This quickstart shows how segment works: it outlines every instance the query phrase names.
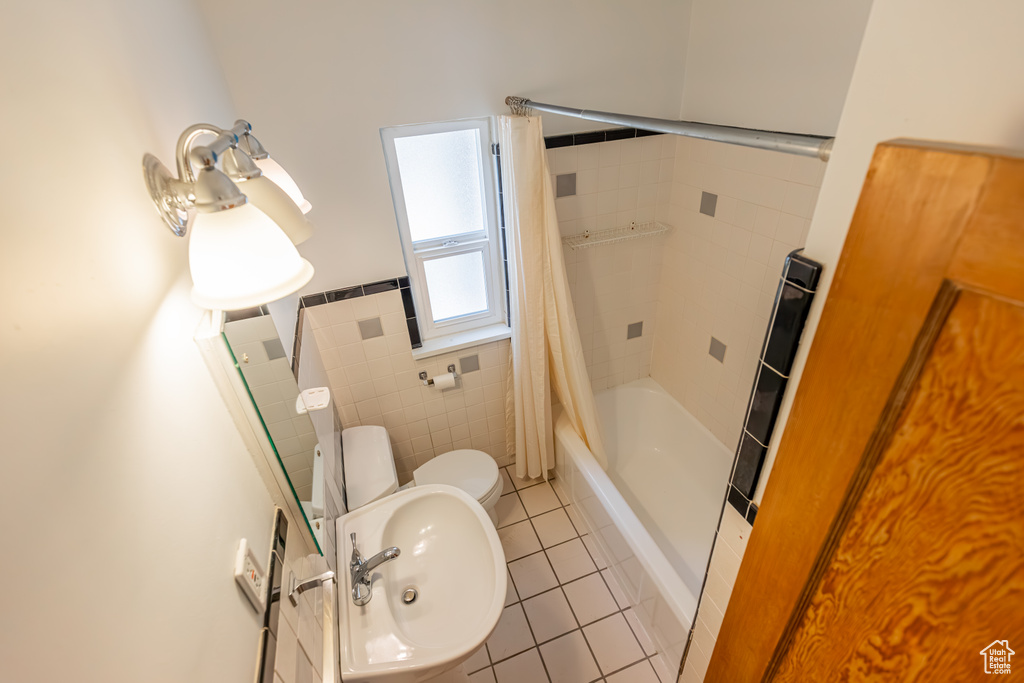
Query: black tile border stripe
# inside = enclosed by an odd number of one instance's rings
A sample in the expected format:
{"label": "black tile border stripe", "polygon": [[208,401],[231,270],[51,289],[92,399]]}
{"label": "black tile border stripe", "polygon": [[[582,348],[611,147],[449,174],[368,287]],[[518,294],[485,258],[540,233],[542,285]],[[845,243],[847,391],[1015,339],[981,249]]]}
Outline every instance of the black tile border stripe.
{"label": "black tile border stripe", "polygon": [[[305,295],[300,298],[299,305],[300,316],[303,309],[315,306],[398,290],[401,294],[410,337],[410,342],[413,349],[422,347],[408,276],[402,277],[362,284],[340,289]],[[301,324],[297,324],[296,332],[295,349],[298,349],[301,330]],[[293,369],[297,371],[297,363],[293,363]],[[298,357],[293,351],[293,359]]]}
{"label": "black tile border stripe", "polygon": [[615,128],[606,130],[545,137],[545,149],[551,149],[620,140],[637,138],[665,134],[659,132],[633,128]]}
{"label": "black tile border stripe", "polygon": [[[822,269],[822,265],[802,255],[802,248],[787,254],[758,363],[758,372],[748,402],[743,431],[736,449],[727,500],[752,525],[756,516],[757,506],[752,503],[784,393],[789,375],[769,365],[766,353],[776,332],[787,349],[779,356],[789,365],[795,354]],[[797,306],[802,309],[785,321],[778,316],[781,305]],[[806,295],[783,302],[783,294],[794,285]],[[747,439],[752,439],[761,448],[743,447]]]}

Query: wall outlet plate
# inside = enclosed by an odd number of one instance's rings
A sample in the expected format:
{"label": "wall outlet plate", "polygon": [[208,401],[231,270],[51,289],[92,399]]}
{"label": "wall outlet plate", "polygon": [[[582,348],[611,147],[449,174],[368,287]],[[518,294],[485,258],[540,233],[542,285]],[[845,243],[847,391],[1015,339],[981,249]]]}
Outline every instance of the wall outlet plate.
{"label": "wall outlet plate", "polygon": [[247,540],[243,538],[240,541],[234,569],[235,579],[259,614],[265,612],[266,606],[266,588],[267,578],[265,572],[248,544]]}

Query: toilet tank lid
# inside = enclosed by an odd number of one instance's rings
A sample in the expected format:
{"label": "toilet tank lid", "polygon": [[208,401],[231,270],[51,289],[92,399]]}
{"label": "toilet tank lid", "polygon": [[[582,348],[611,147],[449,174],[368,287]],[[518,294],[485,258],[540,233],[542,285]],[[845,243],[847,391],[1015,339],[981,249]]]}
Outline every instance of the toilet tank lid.
{"label": "toilet tank lid", "polygon": [[378,426],[359,426],[342,430],[342,440],[346,490],[349,511],[356,509],[394,492],[398,487],[398,480],[392,451],[389,438],[385,428]]}

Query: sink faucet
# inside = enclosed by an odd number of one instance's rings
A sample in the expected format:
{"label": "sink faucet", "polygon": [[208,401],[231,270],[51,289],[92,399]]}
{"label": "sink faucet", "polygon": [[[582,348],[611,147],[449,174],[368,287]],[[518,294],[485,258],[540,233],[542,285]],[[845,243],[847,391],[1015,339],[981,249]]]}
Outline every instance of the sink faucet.
{"label": "sink faucet", "polygon": [[382,564],[398,557],[402,551],[397,547],[391,547],[380,552],[365,561],[356,544],[356,533],[351,533],[352,551],[350,562],[350,569],[352,588],[351,594],[354,604],[358,606],[366,605],[372,597],[371,587],[373,570]]}

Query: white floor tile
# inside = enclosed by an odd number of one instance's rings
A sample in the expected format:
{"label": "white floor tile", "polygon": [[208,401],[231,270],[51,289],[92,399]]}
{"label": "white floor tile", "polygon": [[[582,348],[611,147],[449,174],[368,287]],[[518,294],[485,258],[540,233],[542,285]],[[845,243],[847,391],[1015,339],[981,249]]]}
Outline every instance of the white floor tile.
{"label": "white floor tile", "polygon": [[548,680],[538,650],[535,648],[494,666],[494,672],[498,683],[541,683]]}
{"label": "white floor tile", "polygon": [[542,643],[578,628],[577,622],[562,591],[556,588],[524,601],[523,606],[537,642]]}
{"label": "white floor tile", "polygon": [[563,509],[557,509],[532,518],[535,530],[543,547],[547,548],[574,538],[578,535],[574,527]]}
{"label": "white floor tile", "polygon": [[486,646],[482,646],[462,664],[465,671],[471,673],[490,666],[490,662],[487,651]]}
{"label": "white floor tile", "polygon": [[600,672],[588,645],[580,631],[575,631],[567,635],[542,645],[540,649],[552,683],[588,683],[600,677]]}
{"label": "white floor tile", "polygon": [[[651,657],[649,661],[653,666],[661,683],[676,683],[676,679],[679,662],[675,662],[671,665],[665,660],[664,656],[659,654]],[[686,671],[683,676],[685,679]],[[702,681],[702,678],[697,679]]]}
{"label": "white floor tile", "polygon": [[620,608],[624,608],[629,607],[629,602],[625,593],[622,589],[611,570],[606,569],[601,571],[601,575],[605,578],[606,584],[610,590],[616,602]]}
{"label": "white floor tile", "polygon": [[563,585],[563,589],[580,624],[585,625],[617,612],[619,608],[600,574],[595,573],[581,579]]}
{"label": "white floor tile", "polygon": [[562,506],[554,491],[548,483],[545,482],[519,491],[519,495],[528,515],[532,517],[557,508]]}
{"label": "white floor tile", "polygon": [[611,672],[623,668],[644,658],[644,653],[636,640],[625,619],[620,613],[584,627],[584,633],[596,657],[602,672]]}
{"label": "white floor tile", "polygon": [[566,505],[570,503],[570,499],[560,479],[552,479],[550,481],[551,485],[562,504]]}
{"label": "white floor tile", "polygon": [[606,678],[607,683],[659,683],[659,680],[651,664],[647,661],[643,661]]}
{"label": "white floor tile", "polygon": [[506,562],[510,562],[542,549],[530,521],[524,521],[498,530],[498,534],[505,554]]}
{"label": "white floor tile", "polygon": [[492,662],[496,662],[510,657],[535,646],[524,612],[519,604],[505,608],[494,631],[487,641],[486,645]]}
{"label": "white floor tile", "polygon": [[581,535],[589,533],[589,531],[585,523],[580,516],[575,506],[570,504],[565,507],[566,511],[577,531]]}
{"label": "white floor tile", "polygon": [[582,540],[590,553],[592,558],[599,569],[604,569],[608,566],[603,554],[594,539],[589,533],[588,535],[582,536]]}
{"label": "white floor tile", "polygon": [[566,583],[597,570],[580,538],[571,541],[550,548],[546,551],[560,583]]}
{"label": "white floor tile", "polygon": [[511,478],[509,474],[508,468],[500,468],[500,474],[503,481],[503,493],[509,493],[514,491],[515,487]]}
{"label": "white floor tile", "polygon": [[495,507],[498,520],[497,528],[501,528],[527,519],[527,515],[517,494],[514,492],[501,496]]}
{"label": "white floor tile", "polygon": [[495,683],[495,676],[492,668],[489,667],[468,676],[470,683]]}
{"label": "white floor tile", "polygon": [[521,599],[526,599],[557,586],[558,581],[544,553],[537,553],[519,560],[510,562],[508,566],[515,584],[516,590]]}
{"label": "white floor tile", "polygon": [[527,488],[535,485],[544,481],[543,478],[522,479],[517,476],[514,463],[507,468],[508,474],[513,485],[516,490]]}
{"label": "white floor tile", "polygon": [[641,624],[637,616],[632,609],[628,609],[622,612],[645,653],[649,656],[657,653],[657,648]]}
{"label": "white floor tile", "polygon": [[517,592],[510,572],[507,571],[506,597],[504,607],[519,601],[519,597]]}

